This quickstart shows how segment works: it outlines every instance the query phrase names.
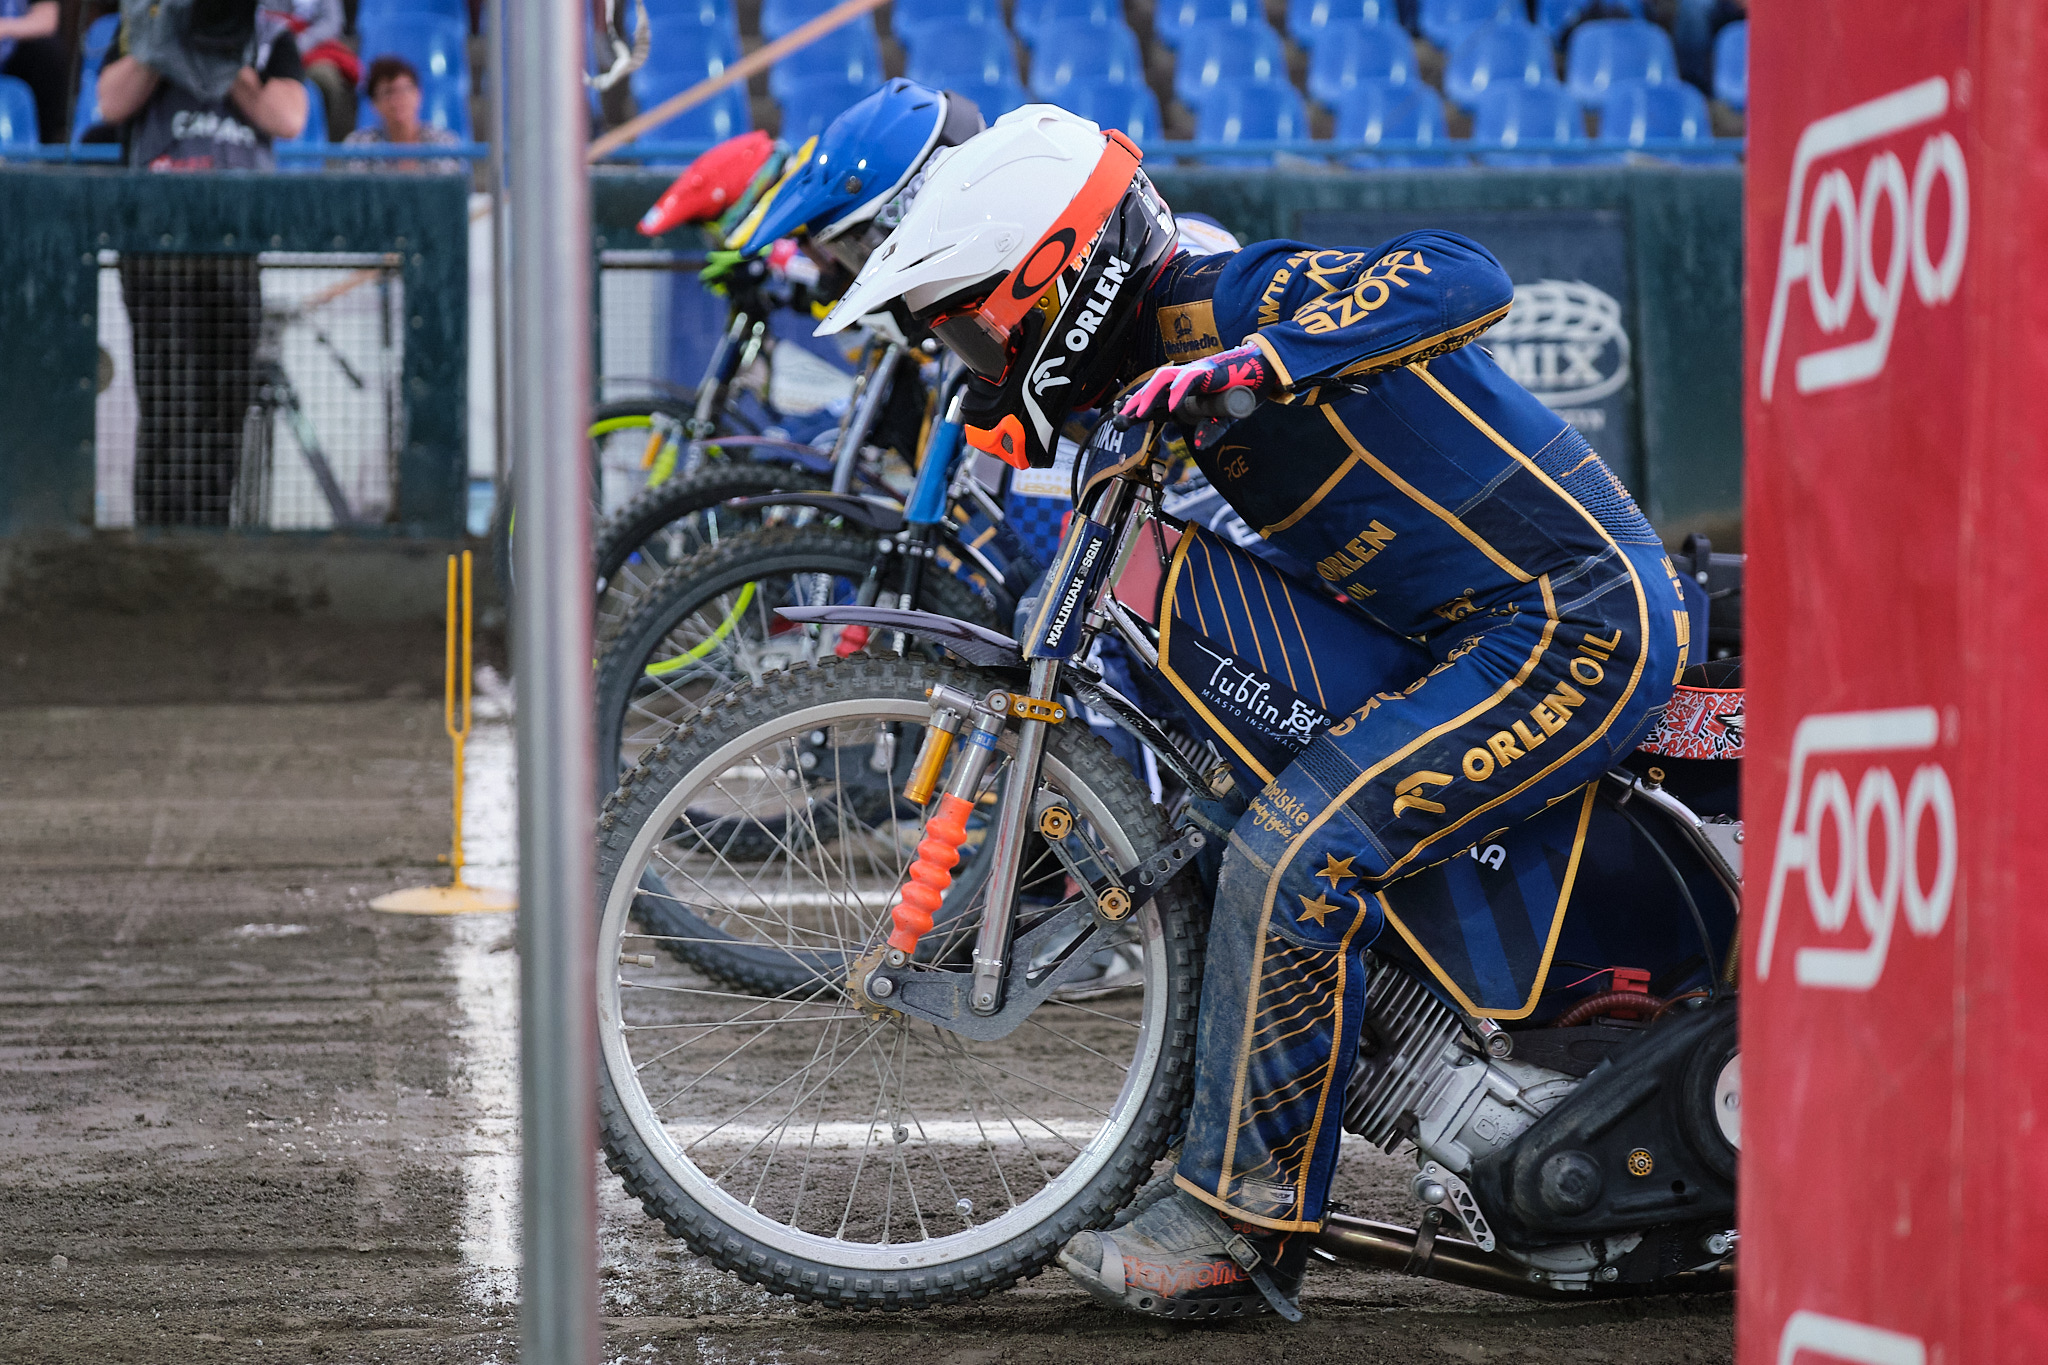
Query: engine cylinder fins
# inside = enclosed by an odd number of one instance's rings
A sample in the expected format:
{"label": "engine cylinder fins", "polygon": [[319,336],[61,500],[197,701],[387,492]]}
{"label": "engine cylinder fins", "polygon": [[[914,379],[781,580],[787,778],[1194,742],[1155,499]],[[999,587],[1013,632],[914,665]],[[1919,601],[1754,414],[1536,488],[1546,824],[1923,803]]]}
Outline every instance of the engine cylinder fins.
{"label": "engine cylinder fins", "polygon": [[1416,978],[1397,965],[1375,954],[1370,957],[1365,1013],[1359,1047],[1344,1106],[1344,1127],[1390,1153],[1405,1136],[1402,1118],[1429,1087],[1438,1069],[1433,1060],[1454,1044],[1461,1030],[1456,1016]]}

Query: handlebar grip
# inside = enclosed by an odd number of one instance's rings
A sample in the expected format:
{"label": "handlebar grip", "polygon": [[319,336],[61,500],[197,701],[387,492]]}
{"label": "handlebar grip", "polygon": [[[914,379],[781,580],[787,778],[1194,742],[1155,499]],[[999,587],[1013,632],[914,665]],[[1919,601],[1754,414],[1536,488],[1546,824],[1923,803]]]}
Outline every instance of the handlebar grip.
{"label": "handlebar grip", "polygon": [[1187,422],[1209,419],[1241,420],[1251,415],[1259,405],[1260,399],[1251,388],[1238,387],[1223,390],[1214,394],[1188,396],[1172,412],[1176,420]]}

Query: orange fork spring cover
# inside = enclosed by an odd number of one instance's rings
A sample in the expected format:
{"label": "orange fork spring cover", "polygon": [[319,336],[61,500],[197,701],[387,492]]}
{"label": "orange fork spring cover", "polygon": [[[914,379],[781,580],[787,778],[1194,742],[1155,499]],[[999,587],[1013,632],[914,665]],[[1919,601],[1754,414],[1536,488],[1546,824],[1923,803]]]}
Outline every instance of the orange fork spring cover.
{"label": "orange fork spring cover", "polygon": [[922,935],[933,927],[935,915],[952,880],[952,870],[960,861],[960,848],[967,835],[966,822],[974,807],[971,801],[949,794],[941,797],[939,810],[926,824],[925,837],[917,849],[917,859],[909,869],[899,902],[892,912],[893,930],[888,940],[889,946],[906,954],[914,953]]}

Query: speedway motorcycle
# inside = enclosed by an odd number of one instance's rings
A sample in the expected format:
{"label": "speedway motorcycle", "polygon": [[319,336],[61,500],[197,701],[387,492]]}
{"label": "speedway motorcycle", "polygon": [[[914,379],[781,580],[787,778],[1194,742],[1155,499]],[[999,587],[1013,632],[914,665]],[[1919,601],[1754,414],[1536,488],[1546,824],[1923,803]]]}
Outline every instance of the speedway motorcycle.
{"label": "speedway motorcycle", "polygon": [[[1248,416],[1255,399],[1238,391],[1190,403],[1165,421],[1099,426],[1076,473],[1075,510],[1024,639],[931,614],[864,604],[783,609],[810,629],[856,626],[941,644],[959,663],[864,653],[786,670],[718,697],[629,769],[599,818],[601,1115],[607,1162],[651,1213],[700,1255],[772,1291],[846,1307],[912,1308],[979,1297],[1041,1271],[1076,1230],[1106,1224],[1165,1172],[1189,1103],[1208,908],[1199,866],[1221,852],[1185,814],[1190,800],[1241,801],[1257,789],[1247,757],[1286,751],[1365,700],[1379,680],[1288,680],[1276,661],[1356,617],[1222,537],[1164,515],[1161,492],[1199,418]],[[1724,660],[1666,713],[1667,743],[1462,855],[1388,886],[1343,1124],[1358,1140],[1413,1157],[1413,1227],[1333,1213],[1317,1242],[1322,1254],[1504,1292],[1552,1298],[1732,1287],[1741,1091],[1733,980],[1742,834],[1733,799],[1741,693]],[[1093,999],[1063,989],[1112,946],[1140,965],[1130,989]],[[1732,592],[1740,561],[1700,548],[1690,569],[1708,591]],[[1106,715],[1144,747],[1136,769],[1079,721]],[[1202,743],[1160,724],[1167,696],[1208,719]],[[1107,669],[1095,643],[1114,637],[1131,668]],[[927,462],[921,480],[952,479],[958,459]],[[1256,584],[1205,598],[1191,583]]]}

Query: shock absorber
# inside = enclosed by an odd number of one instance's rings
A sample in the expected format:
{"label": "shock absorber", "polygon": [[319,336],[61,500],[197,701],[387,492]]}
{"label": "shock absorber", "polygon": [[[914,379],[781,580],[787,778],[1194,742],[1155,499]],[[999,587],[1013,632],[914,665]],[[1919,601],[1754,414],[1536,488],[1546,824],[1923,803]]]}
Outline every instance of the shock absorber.
{"label": "shock absorber", "polygon": [[936,813],[930,818],[892,915],[893,928],[887,942],[890,948],[905,959],[914,953],[922,936],[932,928],[967,835],[967,821],[974,809],[979,787],[992,758],[1006,718],[984,706],[977,706],[975,726],[968,734]]}

